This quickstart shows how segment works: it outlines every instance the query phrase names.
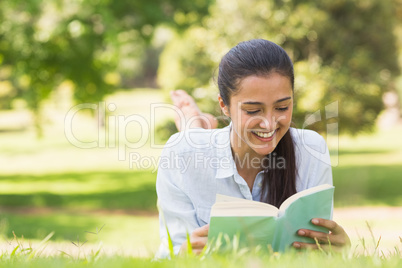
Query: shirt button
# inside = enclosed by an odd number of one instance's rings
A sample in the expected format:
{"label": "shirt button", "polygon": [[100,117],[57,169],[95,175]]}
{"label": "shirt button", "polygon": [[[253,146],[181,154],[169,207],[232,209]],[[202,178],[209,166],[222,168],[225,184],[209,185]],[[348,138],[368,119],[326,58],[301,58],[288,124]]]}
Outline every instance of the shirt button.
{"label": "shirt button", "polygon": [[262,183],[261,182],[257,184],[259,186],[257,187],[262,187]]}

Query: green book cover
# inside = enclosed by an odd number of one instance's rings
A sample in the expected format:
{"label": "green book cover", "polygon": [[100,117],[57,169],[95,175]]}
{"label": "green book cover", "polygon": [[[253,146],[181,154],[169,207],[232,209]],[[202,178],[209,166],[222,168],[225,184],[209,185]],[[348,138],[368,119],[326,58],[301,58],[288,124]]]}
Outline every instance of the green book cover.
{"label": "green book cover", "polygon": [[239,247],[254,247],[259,245],[267,250],[270,244],[274,251],[285,251],[294,241],[314,243],[316,242],[312,239],[296,235],[299,229],[309,229],[324,232],[329,232],[325,228],[317,226],[311,223],[311,218],[317,218],[332,219],[332,210],[334,187],[328,184],[324,184],[296,193],[283,202],[279,209],[274,206],[265,203],[227,196],[217,194],[216,202],[211,209],[211,214],[208,241],[213,243],[219,240],[225,248],[227,241],[232,243],[235,236],[239,241]]}

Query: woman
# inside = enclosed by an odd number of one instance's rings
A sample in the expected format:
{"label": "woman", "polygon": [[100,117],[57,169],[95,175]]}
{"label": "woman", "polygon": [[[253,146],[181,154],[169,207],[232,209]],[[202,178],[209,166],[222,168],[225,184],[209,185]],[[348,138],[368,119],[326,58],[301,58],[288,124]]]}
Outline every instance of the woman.
{"label": "woman", "polygon": [[[217,193],[237,197],[269,203],[278,207],[288,197],[299,191],[326,183],[333,184],[328,150],[324,140],[319,134],[309,130],[297,130],[290,127],[292,117],[294,80],[293,65],[289,57],[281,47],[267,40],[257,39],[240,43],[223,57],[219,66],[218,82],[219,92],[218,100],[223,113],[231,119],[231,125],[222,129],[206,129],[216,126],[215,122],[210,116],[201,114],[191,98],[180,91],[173,93],[172,98],[186,117],[176,121],[179,129],[188,129],[171,136],[162,153],[156,184],[160,209],[160,228],[162,243],[159,254],[167,255],[167,228],[173,243],[175,254],[187,250],[186,233],[191,234],[190,239],[193,252],[200,253],[207,243],[209,215]],[[312,223],[327,228],[331,234],[302,229],[298,231],[298,235],[317,239],[324,249],[330,241],[333,250],[350,244],[349,238],[343,229],[332,220],[312,219]],[[307,248],[317,248],[316,244],[303,243],[295,241],[292,246],[300,249]]]}

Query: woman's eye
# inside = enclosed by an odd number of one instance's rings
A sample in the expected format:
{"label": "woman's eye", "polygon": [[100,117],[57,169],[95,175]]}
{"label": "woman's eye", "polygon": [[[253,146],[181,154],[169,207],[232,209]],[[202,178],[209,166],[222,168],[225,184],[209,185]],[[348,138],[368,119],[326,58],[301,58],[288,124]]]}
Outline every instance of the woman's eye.
{"label": "woman's eye", "polygon": [[249,115],[258,113],[260,110],[254,110],[252,111],[246,111],[247,115],[248,113]]}
{"label": "woman's eye", "polygon": [[285,111],[289,109],[288,105],[287,107],[281,107],[275,108],[279,111]]}

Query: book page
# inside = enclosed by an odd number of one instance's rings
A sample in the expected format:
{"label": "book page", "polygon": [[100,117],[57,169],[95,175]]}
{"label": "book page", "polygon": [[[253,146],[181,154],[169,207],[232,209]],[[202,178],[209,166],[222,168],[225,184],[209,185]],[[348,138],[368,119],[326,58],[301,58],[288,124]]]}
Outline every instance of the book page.
{"label": "book page", "polygon": [[264,203],[256,201],[238,198],[222,195],[217,194],[216,203],[212,206],[211,211],[211,217],[216,217],[223,216],[221,217],[236,216],[278,216],[278,209],[271,205]]}
{"label": "book page", "polygon": [[285,200],[282,204],[279,209],[280,210],[279,215],[279,216],[283,215],[286,209],[295,201],[303,196],[307,196],[317,192],[322,191],[326,189],[330,189],[335,187],[329,184],[324,184],[322,185],[321,185],[304,190],[297,193],[291,196]]}
{"label": "book page", "polygon": [[312,224],[311,221],[312,218],[319,218],[330,219],[332,211],[332,206],[334,187],[327,187],[326,189],[307,195],[302,196],[288,206],[283,215],[279,216],[275,239],[275,249],[284,250],[289,247],[292,243],[296,241],[310,243],[315,243],[314,239],[298,236],[296,232],[300,229],[310,229],[310,230],[328,233],[326,228]]}

